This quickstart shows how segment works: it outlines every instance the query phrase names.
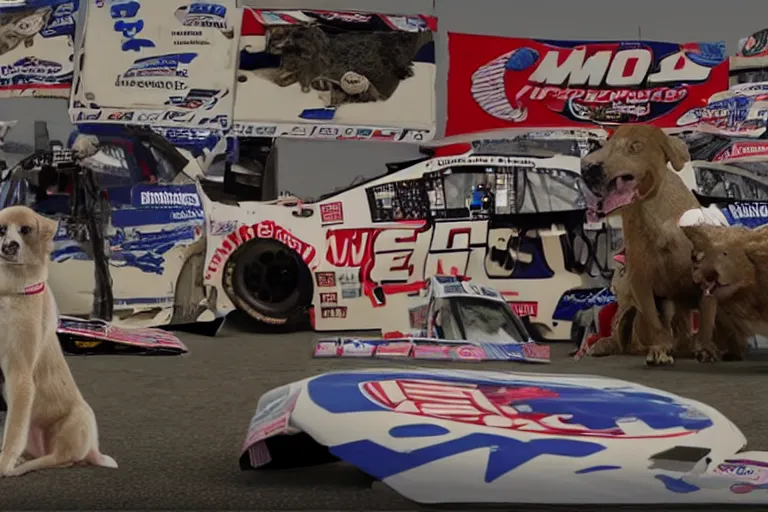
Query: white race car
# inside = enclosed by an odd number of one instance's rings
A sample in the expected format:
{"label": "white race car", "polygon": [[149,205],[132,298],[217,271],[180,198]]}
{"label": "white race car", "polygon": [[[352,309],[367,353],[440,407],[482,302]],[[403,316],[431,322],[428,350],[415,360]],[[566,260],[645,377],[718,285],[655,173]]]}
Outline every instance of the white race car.
{"label": "white race car", "polygon": [[734,424],[716,410],[704,404],[652,388],[604,377],[473,371],[372,369],[327,373],[277,388],[262,396],[250,424],[240,460],[241,469],[301,467],[344,460],[403,495],[419,503],[504,503],[594,505],[721,504],[768,505],[768,452],[742,452],[747,440]]}
{"label": "white race car", "polygon": [[[514,310],[546,338],[569,339],[570,316],[554,315],[557,304],[568,292],[601,280],[615,240],[608,225],[584,229],[579,157],[596,135],[569,130],[519,134],[501,145],[485,140],[476,144],[447,142],[430,157],[390,165],[384,175],[306,204],[294,199],[261,201],[262,191],[251,183],[267,171],[256,164],[248,175],[218,157],[224,145],[236,143],[207,130],[171,129],[158,133],[115,125],[80,125],[80,131],[98,135],[98,152],[74,165],[54,164],[36,154],[10,172],[0,186],[1,205],[24,203],[60,221],[49,280],[63,314],[112,318],[117,323],[141,327],[220,320],[236,307],[265,322],[287,323],[308,311],[317,331],[374,329],[409,331],[407,312],[411,299],[432,275],[458,274],[471,278],[473,284],[497,289]],[[217,176],[210,170],[218,165],[226,169]],[[455,156],[438,156],[448,150],[458,151]]]}

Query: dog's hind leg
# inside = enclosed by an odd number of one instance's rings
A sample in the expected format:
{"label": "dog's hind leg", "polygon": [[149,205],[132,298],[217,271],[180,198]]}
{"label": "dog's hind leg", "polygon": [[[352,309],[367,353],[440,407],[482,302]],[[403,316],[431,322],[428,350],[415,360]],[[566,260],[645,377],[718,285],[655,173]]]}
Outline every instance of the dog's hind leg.
{"label": "dog's hind leg", "polygon": [[45,469],[60,468],[66,468],[75,464],[71,461],[65,462],[61,462],[57,454],[49,454],[23,463],[17,466],[7,473],[4,476],[13,477],[20,476],[29,472]]}

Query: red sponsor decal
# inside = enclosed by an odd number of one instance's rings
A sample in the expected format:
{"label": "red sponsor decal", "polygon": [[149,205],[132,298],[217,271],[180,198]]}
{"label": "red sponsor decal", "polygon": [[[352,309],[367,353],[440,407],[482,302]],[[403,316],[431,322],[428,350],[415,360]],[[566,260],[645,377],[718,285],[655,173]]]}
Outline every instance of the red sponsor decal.
{"label": "red sponsor decal", "polygon": [[533,385],[483,386],[466,382],[449,383],[424,379],[397,379],[393,380],[364,382],[361,387],[368,400],[389,410],[429,418],[436,418],[465,424],[535,433],[537,435],[570,436],[622,439],[667,438],[686,436],[697,432],[683,428],[672,432],[667,429],[648,429],[638,434],[629,434],[616,425],[607,425],[603,428],[582,425],[577,422],[562,421],[561,415],[549,412],[547,408],[537,409],[537,403],[557,404],[559,396],[557,391]]}
{"label": "red sponsor decal", "polygon": [[449,33],[449,67],[446,136],[465,133],[514,127],[581,127],[595,123],[650,123],[663,128],[676,127],[678,119],[692,109],[704,107],[712,95],[728,88],[728,58],[717,44],[642,42],[570,42]]}
{"label": "red sponsor decal", "polygon": [[768,155],[768,142],[737,142],[715,156],[712,160],[716,162],[719,161],[730,160],[749,157],[764,157]]}
{"label": "red sponsor decal", "polygon": [[344,222],[343,209],[343,205],[341,201],[320,205],[321,224],[338,224]]}
{"label": "red sponsor decal", "polygon": [[314,355],[316,357],[335,357],[341,355],[341,345],[336,341],[318,341],[315,346]]}
{"label": "red sponsor decal", "polygon": [[316,272],[316,278],[317,286],[320,287],[332,288],[336,287],[336,278],[335,273],[331,272]]}
{"label": "red sponsor decal", "polygon": [[347,307],[321,307],[321,318],[328,318],[345,319],[347,316]]}
{"label": "red sponsor decal", "polygon": [[299,254],[307,265],[313,268],[317,265],[315,261],[316,251],[314,247],[296,237],[288,230],[276,224],[272,221],[268,220],[251,225],[243,225],[225,237],[219,247],[215,250],[207,269],[205,276],[206,281],[217,273],[229,257],[238,247],[255,238],[273,239],[279,241]]}
{"label": "red sponsor decal", "polygon": [[413,308],[409,309],[409,324],[411,328],[423,328],[427,323],[428,305],[423,305]]}
{"label": "red sponsor decal", "polygon": [[485,350],[479,346],[469,345],[462,345],[464,346],[457,347],[454,352],[456,359],[463,360],[471,360],[480,361],[485,360],[487,356]]}
{"label": "red sponsor decal", "polygon": [[693,335],[699,332],[699,324],[700,314],[698,310],[693,310],[690,314],[690,330]]}
{"label": "red sponsor decal", "polygon": [[549,361],[551,352],[549,345],[541,345],[534,343],[526,343],[522,345],[522,352],[525,357],[530,359],[545,360]]}
{"label": "red sponsor decal", "polygon": [[413,357],[419,359],[452,359],[451,352],[451,347],[447,345],[415,345],[413,349]]}
{"label": "red sponsor decal", "polygon": [[538,302],[508,302],[511,308],[518,316],[522,317],[527,316],[531,316],[536,317],[538,312]]}
{"label": "red sponsor decal", "polygon": [[392,342],[379,344],[376,349],[375,354],[376,357],[408,357],[414,345],[410,342],[400,342]]}
{"label": "red sponsor decal", "polygon": [[338,304],[338,296],[336,292],[326,292],[324,293],[320,293],[320,304]]}
{"label": "red sponsor decal", "polygon": [[[405,223],[401,226],[390,228],[331,229],[326,232],[327,247],[326,260],[335,267],[348,268],[359,268],[359,278],[363,292],[370,300],[374,307],[384,306],[385,302],[374,292],[379,287],[383,296],[400,293],[413,293],[424,288],[426,281],[422,275],[417,279],[412,279],[416,268],[414,254],[418,247],[418,235],[424,231],[425,224],[420,222],[414,225]],[[388,282],[380,284],[372,275],[378,272],[384,273]],[[426,246],[424,256],[426,260]]]}

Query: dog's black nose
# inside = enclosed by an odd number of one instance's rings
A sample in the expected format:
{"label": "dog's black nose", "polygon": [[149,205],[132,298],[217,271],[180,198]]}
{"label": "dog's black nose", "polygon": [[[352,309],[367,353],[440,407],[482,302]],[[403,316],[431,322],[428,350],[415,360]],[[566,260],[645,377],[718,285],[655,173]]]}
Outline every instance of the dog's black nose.
{"label": "dog's black nose", "polygon": [[18,242],[14,241],[11,241],[7,243],[3,243],[0,249],[5,256],[12,256],[16,255],[18,251],[20,246]]}
{"label": "dog's black nose", "polygon": [[592,163],[583,163],[581,171],[582,178],[587,186],[590,190],[596,191],[605,180],[605,172],[602,163],[598,162],[594,162]]}

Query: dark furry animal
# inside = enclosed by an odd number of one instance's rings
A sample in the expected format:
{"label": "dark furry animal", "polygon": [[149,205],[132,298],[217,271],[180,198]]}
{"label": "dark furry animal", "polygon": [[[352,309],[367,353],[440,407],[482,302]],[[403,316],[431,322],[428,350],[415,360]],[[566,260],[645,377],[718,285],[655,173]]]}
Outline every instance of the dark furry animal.
{"label": "dark furry animal", "polygon": [[700,342],[706,349],[706,361],[711,362],[719,360],[742,360],[746,358],[749,337],[755,333],[764,334],[768,327],[768,295],[764,292],[768,282],[768,229],[751,230],[743,227],[727,227],[699,225],[682,227],[683,231],[692,243],[693,279],[703,289]]}
{"label": "dark furry animal", "polygon": [[[392,95],[401,81],[413,76],[413,60],[420,48],[432,39],[432,32],[344,32],[337,34],[328,34],[315,24],[272,27],[267,32],[267,52],[282,56],[276,83],[283,87],[299,82],[304,93],[312,89],[331,92],[330,105],[336,106],[346,103],[357,103],[386,100]],[[350,72],[366,78],[370,84],[366,90],[358,93],[351,93],[343,88],[342,77]]]}

